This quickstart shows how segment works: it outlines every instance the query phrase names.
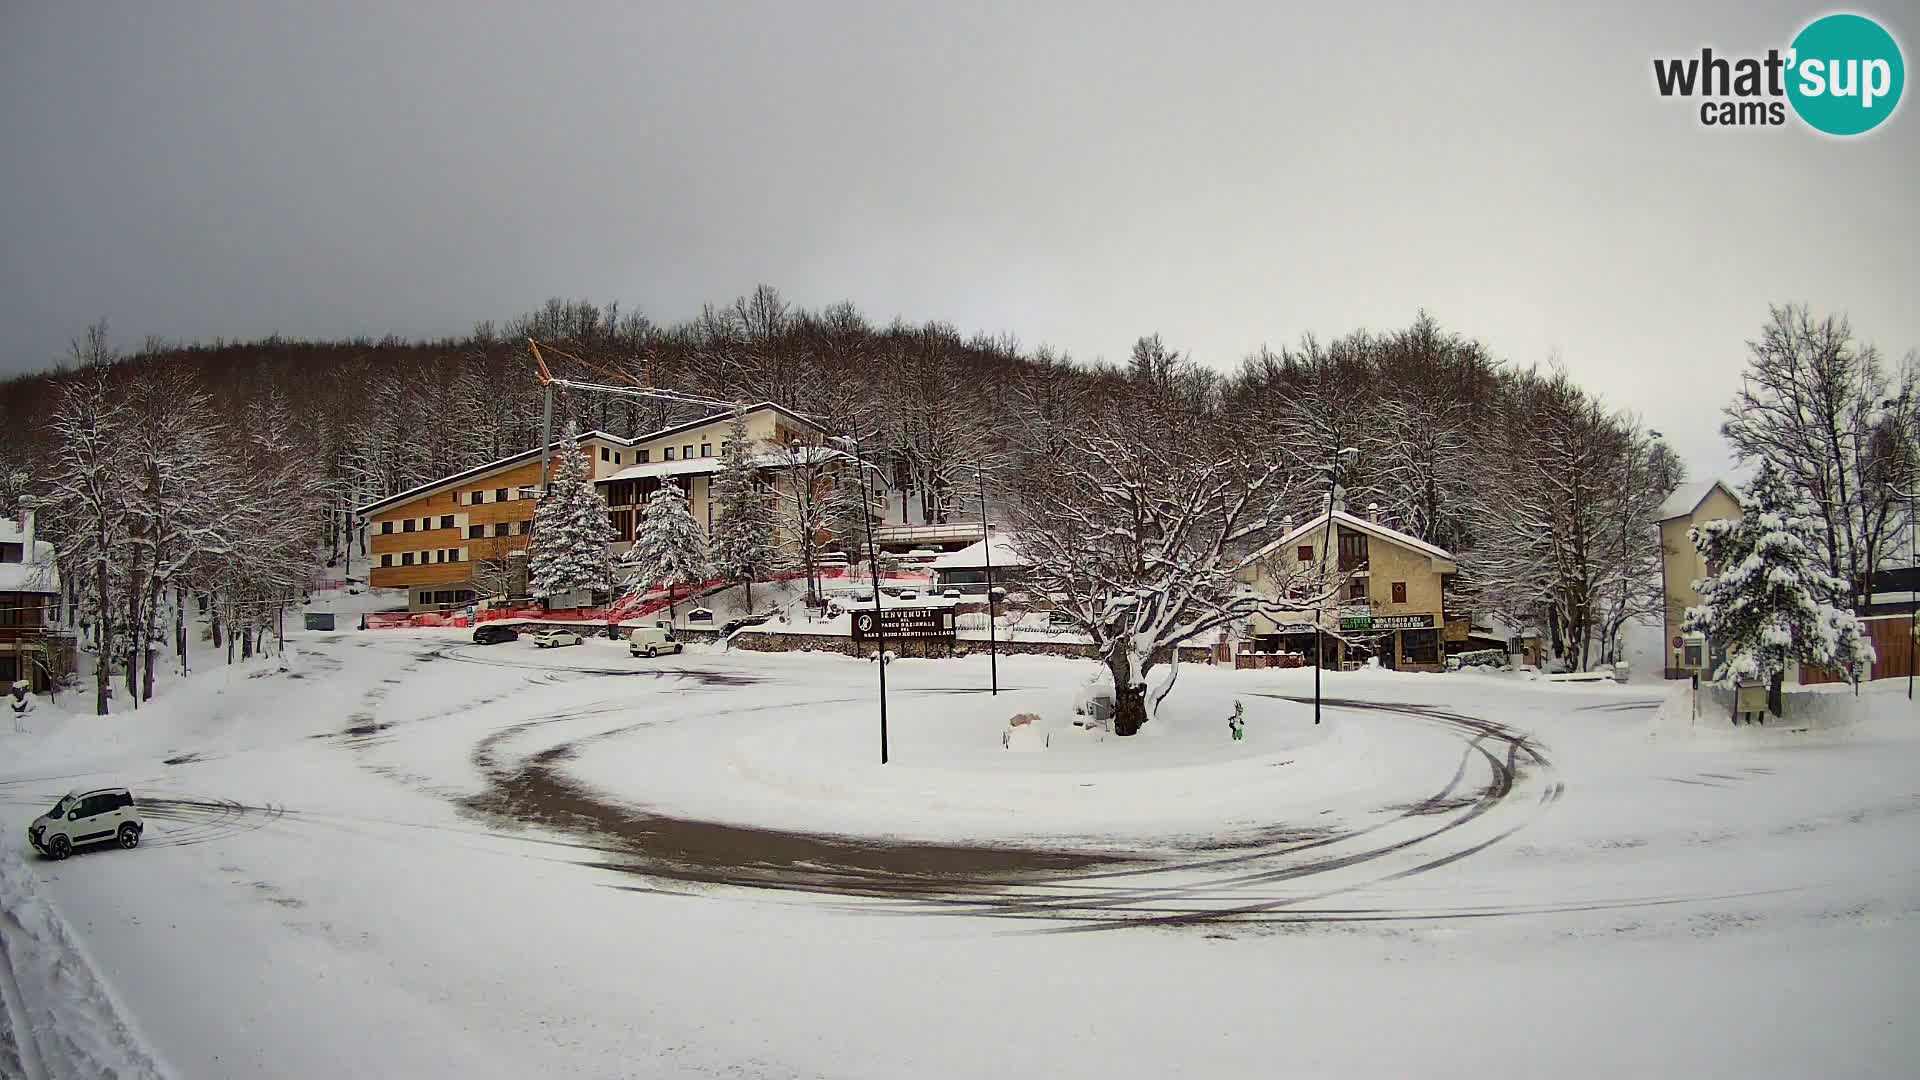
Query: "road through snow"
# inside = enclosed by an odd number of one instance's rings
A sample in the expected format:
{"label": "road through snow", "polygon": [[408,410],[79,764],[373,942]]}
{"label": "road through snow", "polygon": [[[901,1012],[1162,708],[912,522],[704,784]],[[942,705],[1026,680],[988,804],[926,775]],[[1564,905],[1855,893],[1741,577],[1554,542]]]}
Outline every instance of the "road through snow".
{"label": "road through snow", "polygon": [[[1670,746],[1645,735],[1662,687],[1549,687],[1462,676],[1331,675],[1328,723],[1313,729],[1291,672],[1187,671],[1167,735],[1122,744],[1062,732],[1047,754],[1007,755],[996,734],[1010,712],[1065,703],[1090,666],[1036,657],[1002,660],[1003,695],[974,694],[984,661],[902,662],[893,669],[895,765],[874,762],[873,666],[837,657],[696,652],[647,665],[606,641],[546,654],[512,645],[479,650],[444,632],[296,634],[301,661],[181,684],[171,704],[89,739],[83,717],[15,754],[0,797],[13,836],[67,786],[127,782],[148,803],[149,843],[54,863],[14,860],[6,903],[30,892],[58,912],[129,1046],[179,1077],[393,1075],[1063,1076],[1266,1075],[1908,1075],[1920,1054],[1907,972],[1920,955],[1920,738],[1896,729],[1801,744]],[[1230,744],[1221,721],[1236,696],[1247,705],[1249,739]],[[25,1069],[17,1037],[0,1058]]]}

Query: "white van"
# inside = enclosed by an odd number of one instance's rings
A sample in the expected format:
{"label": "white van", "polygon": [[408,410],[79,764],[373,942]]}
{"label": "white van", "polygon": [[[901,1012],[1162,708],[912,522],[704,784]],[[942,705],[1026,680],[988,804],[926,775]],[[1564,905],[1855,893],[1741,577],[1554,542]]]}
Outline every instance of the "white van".
{"label": "white van", "polygon": [[628,637],[629,643],[630,655],[636,657],[655,657],[659,655],[679,653],[683,651],[683,643],[675,639],[667,627],[641,627],[632,630]]}

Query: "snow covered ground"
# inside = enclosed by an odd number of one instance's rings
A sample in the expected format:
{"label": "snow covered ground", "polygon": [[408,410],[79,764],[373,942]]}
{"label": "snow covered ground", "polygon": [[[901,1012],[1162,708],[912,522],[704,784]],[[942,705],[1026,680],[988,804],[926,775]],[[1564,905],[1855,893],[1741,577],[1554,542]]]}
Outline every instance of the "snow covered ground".
{"label": "snow covered ground", "polygon": [[[1876,686],[1870,718],[1837,731],[1675,736],[1664,685],[1549,684],[1478,675],[1327,674],[1324,723],[1312,724],[1311,671],[1184,669],[1160,735],[1103,742],[1066,722],[1089,662],[1006,656],[992,697],[985,657],[888,665],[890,765],[879,766],[878,666],[834,655],[695,651],[652,663],[611,641],[538,653],[525,641],[480,648],[452,630],[291,634],[294,662],[207,667],[138,712],[101,719],[41,710],[21,735],[0,726],[0,822],[17,839],[0,864],[7,1034],[0,1037],[0,1074],[38,1076],[1102,1076],[1908,1076],[1920,1061],[1910,972],[1920,953],[1920,718],[1895,685]],[[24,853],[24,825],[69,787],[125,782],[151,807],[147,843],[51,863]],[[1042,753],[1006,753],[999,737],[1017,711],[1037,712],[1051,745]],[[1230,742],[1225,720],[1237,698],[1247,711],[1247,740]]]}

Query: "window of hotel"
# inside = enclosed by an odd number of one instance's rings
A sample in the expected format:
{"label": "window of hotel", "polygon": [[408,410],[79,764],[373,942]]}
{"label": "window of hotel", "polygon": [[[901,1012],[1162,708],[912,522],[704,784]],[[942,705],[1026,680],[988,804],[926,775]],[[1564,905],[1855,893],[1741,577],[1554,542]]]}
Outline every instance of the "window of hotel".
{"label": "window of hotel", "polygon": [[523,520],[515,523],[515,532],[521,535],[525,535],[530,532],[531,520]]}
{"label": "window of hotel", "polygon": [[440,519],[440,528],[449,529],[455,527],[455,518],[451,515],[443,515]]}
{"label": "window of hotel", "polygon": [[615,464],[622,464],[622,452],[616,451],[613,456]]}
{"label": "window of hotel", "polygon": [[1368,561],[1368,536],[1364,533],[1342,530],[1339,535],[1339,569],[1345,571],[1365,568]]}
{"label": "window of hotel", "polygon": [[381,555],[380,565],[383,567],[389,567],[393,566],[393,557],[391,553],[386,553]]}
{"label": "window of hotel", "polygon": [[1402,650],[1407,661],[1430,664],[1439,662],[1439,652],[1438,629],[1418,629],[1402,631]]}
{"label": "window of hotel", "polygon": [[1307,563],[1313,560],[1313,549],[1312,545],[1299,545],[1296,550],[1297,560],[1301,563]]}
{"label": "window of hotel", "polygon": [[1348,600],[1353,601],[1362,601],[1368,599],[1368,579],[1364,577],[1355,577],[1349,582]]}
{"label": "window of hotel", "polygon": [[494,524],[493,529],[493,535],[497,537],[509,535],[510,522],[499,522]]}
{"label": "window of hotel", "polygon": [[675,449],[672,447],[665,447],[663,450],[663,461],[671,461],[675,460]]}
{"label": "window of hotel", "polygon": [[1393,582],[1391,588],[1392,602],[1396,604],[1405,604],[1407,601],[1407,587],[1405,582]]}
{"label": "window of hotel", "polygon": [[501,502],[508,501],[509,497],[509,489],[505,488],[495,489],[495,502]]}
{"label": "window of hotel", "polygon": [[420,527],[422,531],[427,531],[432,529],[432,517],[422,517],[420,520]]}
{"label": "window of hotel", "polygon": [[412,566],[414,557],[412,552],[403,552],[401,556],[401,566]]}
{"label": "window of hotel", "polygon": [[480,538],[484,536],[484,525],[477,524],[469,525],[468,532],[468,539]]}
{"label": "window of hotel", "polygon": [[636,450],[636,464],[642,464],[649,463],[650,457],[650,451],[646,449]]}
{"label": "window of hotel", "polygon": [[402,521],[402,531],[408,533],[414,532],[416,528],[416,523],[415,519],[409,518]]}
{"label": "window of hotel", "polygon": [[457,563],[462,561],[462,549],[449,549],[449,561]]}
{"label": "window of hotel", "polygon": [[700,446],[700,456],[704,458],[712,456],[712,449],[710,443],[702,443]]}
{"label": "window of hotel", "polygon": [[21,543],[0,543],[0,562],[11,563],[24,563],[24,542]]}
{"label": "window of hotel", "polygon": [[605,463],[611,459],[611,453],[608,447],[599,447],[599,460]]}
{"label": "window of hotel", "polygon": [[682,449],[682,459],[692,459],[694,456],[694,446],[691,444],[685,444]]}
{"label": "window of hotel", "polygon": [[469,501],[473,505],[485,504],[485,492],[477,490],[470,494]]}
{"label": "window of hotel", "polygon": [[383,534],[391,534],[393,530],[393,523],[390,519],[380,522],[380,532]]}

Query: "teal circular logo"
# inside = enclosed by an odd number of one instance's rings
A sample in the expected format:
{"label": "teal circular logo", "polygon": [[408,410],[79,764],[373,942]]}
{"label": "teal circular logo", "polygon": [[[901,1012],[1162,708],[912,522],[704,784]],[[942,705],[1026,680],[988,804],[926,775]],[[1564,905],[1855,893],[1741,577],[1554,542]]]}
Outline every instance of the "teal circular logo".
{"label": "teal circular logo", "polygon": [[1855,14],[1833,14],[1817,19],[1801,30],[1791,44],[1788,97],[1796,113],[1812,128],[1835,136],[1851,136],[1871,131],[1895,111],[1904,89],[1904,61],[1897,41],[1874,20]]}

